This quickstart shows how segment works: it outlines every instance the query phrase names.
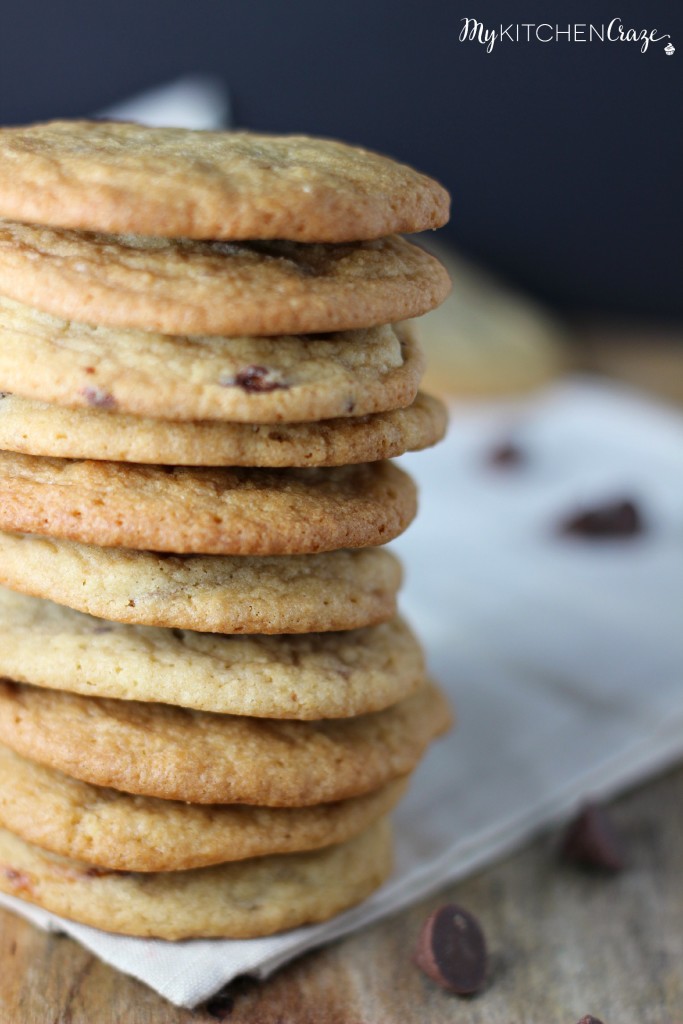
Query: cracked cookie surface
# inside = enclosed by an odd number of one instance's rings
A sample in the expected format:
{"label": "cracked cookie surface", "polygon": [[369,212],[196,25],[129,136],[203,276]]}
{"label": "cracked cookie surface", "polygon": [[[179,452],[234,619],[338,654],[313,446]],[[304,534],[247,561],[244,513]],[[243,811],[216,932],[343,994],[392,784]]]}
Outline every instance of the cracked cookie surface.
{"label": "cracked cookie surface", "polygon": [[0,890],[73,920],[116,933],[174,940],[198,937],[251,938],[323,920],[364,899],[386,879],[392,867],[391,832],[384,818],[350,841],[313,852],[274,855],[181,872],[131,873],[105,871],[83,861],[62,857],[28,843],[0,828]]}
{"label": "cracked cookie surface", "polygon": [[130,795],[112,789],[94,786],[23,758],[0,744],[0,825],[29,842],[58,854],[117,871],[176,871],[260,856],[316,849],[349,840],[391,810],[406,790],[407,782],[401,778],[370,794],[344,801],[303,808],[267,808],[244,805],[197,805]]}
{"label": "cracked cookie surface", "polygon": [[222,242],[77,232],[0,220],[0,273],[3,295],[57,316],[85,322],[173,334],[242,335],[262,336],[351,330],[413,318],[437,306],[451,290],[448,274],[436,258],[403,238],[394,235],[374,241],[328,245],[276,241]]}
{"label": "cracked cookie surface", "polygon": [[31,534],[0,533],[0,583],[17,591],[61,604],[96,617],[125,623],[220,633],[292,634],[354,629],[388,620],[396,613],[396,594],[401,581],[401,563],[387,550],[376,548],[295,556],[179,556],[117,548],[105,548]]}
{"label": "cracked cookie surface", "polygon": [[217,422],[175,422],[114,413],[96,409],[70,409],[5,393],[0,399],[0,448],[31,455],[171,465],[213,466],[244,466],[272,468],[347,465],[391,458],[435,444],[445,433],[447,417],[445,406],[438,399],[419,393],[410,407],[367,416],[307,423],[257,424]]}
{"label": "cracked cookie surface", "polygon": [[410,405],[416,394],[425,363],[411,327],[403,324],[318,336],[284,336],[269,338],[161,335],[157,333],[95,326],[57,318],[0,296],[0,391],[59,405],[169,420],[216,420],[247,423],[293,423],[342,417],[358,417]]}
{"label": "cracked cookie surface", "polygon": [[442,226],[448,218],[449,200],[446,191],[433,180],[411,168],[373,152],[329,139],[241,132],[203,132],[177,128],[154,128],[128,123],[79,121],[57,121],[0,130],[0,214],[20,220],[104,231],[201,238],[286,238],[305,242],[367,239],[394,233],[410,233]]}
{"label": "cracked cookie surface", "polygon": [[0,530],[44,534],[95,545],[188,554],[257,555],[309,554],[339,549],[382,545],[402,533],[416,514],[416,487],[409,476],[389,461],[332,468],[277,469],[160,467],[121,463],[54,459],[0,451]]}
{"label": "cracked cookie surface", "polygon": [[303,807],[365,795],[412,771],[433,739],[448,728],[451,718],[446,700],[433,683],[426,684],[414,694],[388,709],[346,720],[285,721],[201,712],[165,705],[81,696],[0,680],[0,741],[17,753],[87,782],[145,796],[202,804],[239,803],[273,807]]}
{"label": "cracked cookie surface", "polygon": [[107,622],[45,600],[0,588],[0,675],[44,687],[87,695],[170,704],[211,712],[279,719],[345,718],[382,709],[399,701],[423,686],[424,662],[420,646],[407,626],[399,619],[347,633],[304,634],[299,636],[237,636]]}

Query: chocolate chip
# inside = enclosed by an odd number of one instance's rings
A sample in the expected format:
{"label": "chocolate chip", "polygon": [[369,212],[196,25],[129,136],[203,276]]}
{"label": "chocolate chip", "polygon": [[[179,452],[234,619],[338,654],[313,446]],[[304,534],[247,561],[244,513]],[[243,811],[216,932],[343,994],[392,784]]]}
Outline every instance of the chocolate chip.
{"label": "chocolate chip", "polygon": [[3,869],[3,873],[5,877],[15,890],[20,891],[31,892],[33,887],[31,879],[24,871],[6,865]]}
{"label": "chocolate chip", "polygon": [[485,938],[478,922],[468,911],[455,904],[447,904],[434,911],[423,925],[413,958],[416,965],[429,977],[444,988],[459,995],[468,995],[479,991],[484,984],[487,966],[487,954]]}
{"label": "chocolate chip", "polygon": [[512,441],[508,440],[500,443],[489,452],[487,462],[494,467],[506,468],[522,465],[526,462],[526,455],[518,445]]}
{"label": "chocolate chip", "polygon": [[0,400],[9,397],[11,393],[3,391],[0,391]]}
{"label": "chocolate chip", "polygon": [[222,386],[238,386],[248,393],[264,393],[279,389],[283,389],[288,386],[276,377],[275,373],[262,366],[251,365],[238,372],[235,376],[221,381]]}
{"label": "chocolate chip", "polygon": [[104,409],[115,409],[117,404],[113,395],[101,388],[97,387],[85,387],[80,389],[80,394],[85,398],[89,405]]}
{"label": "chocolate chip", "polygon": [[222,993],[219,992],[205,1003],[205,1010],[210,1016],[219,1021],[225,1020],[231,1013],[234,1007],[234,1000],[233,996],[226,992]]}
{"label": "chocolate chip", "polygon": [[561,525],[561,533],[592,538],[603,538],[632,536],[643,532],[644,524],[637,506],[631,499],[624,499],[580,511],[566,519]]}
{"label": "chocolate chip", "polygon": [[570,824],[565,833],[560,850],[563,859],[585,867],[615,873],[624,869],[626,862],[621,842],[605,809],[594,803],[589,803],[582,810],[574,821]]}
{"label": "chocolate chip", "polygon": [[597,1018],[596,1018],[591,1015],[585,1015],[577,1024],[603,1024],[603,1022]]}

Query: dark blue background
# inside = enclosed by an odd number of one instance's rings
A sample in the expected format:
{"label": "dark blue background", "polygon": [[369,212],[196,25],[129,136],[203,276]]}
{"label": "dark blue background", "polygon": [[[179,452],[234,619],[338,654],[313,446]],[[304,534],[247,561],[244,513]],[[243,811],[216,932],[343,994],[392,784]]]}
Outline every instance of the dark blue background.
{"label": "dark blue background", "polygon": [[[668,318],[683,313],[680,283],[682,204],[681,68],[683,60],[683,5],[677,0],[582,0],[555,2],[504,0],[344,0],[67,0],[12,0],[4,5],[0,22],[0,123],[17,123],[55,116],[85,115],[136,91],[188,72],[211,72],[229,82],[237,124],[257,129],[321,133],[359,142],[411,162],[441,179],[454,193],[453,221],[449,233],[462,247],[565,311],[594,310]],[[490,55],[474,43],[458,43],[461,18],[478,17],[491,27],[500,22],[603,22],[619,16],[625,25],[670,33],[678,52],[668,59],[660,42],[641,55],[637,44],[499,44]]]}

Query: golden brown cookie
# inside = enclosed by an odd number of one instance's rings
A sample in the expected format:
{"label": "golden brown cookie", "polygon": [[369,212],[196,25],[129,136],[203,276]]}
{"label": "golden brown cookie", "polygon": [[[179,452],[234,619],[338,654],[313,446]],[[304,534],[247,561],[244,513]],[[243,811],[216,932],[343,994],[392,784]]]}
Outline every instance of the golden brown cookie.
{"label": "golden brown cookie", "polygon": [[0,290],[3,295],[57,316],[84,322],[176,334],[241,335],[274,335],[337,331],[374,326],[421,315],[439,304],[451,290],[448,275],[435,256],[397,236],[365,242],[310,246],[283,241],[218,242],[82,233],[0,220]]}
{"label": "golden brown cookie", "polygon": [[211,714],[165,705],[87,697],[0,680],[0,741],[21,755],[90,783],[141,795],[206,804],[243,803],[273,807],[301,807],[347,799],[371,792],[414,769],[429,743],[449,726],[451,719],[446,699],[432,683],[387,710],[346,720],[282,721]]}
{"label": "golden brown cookie", "polygon": [[239,805],[203,806],[124,794],[112,789],[96,787],[26,759],[0,745],[0,826],[44,849],[112,870],[149,872],[184,870],[253,857],[317,849],[349,840],[392,809],[408,787],[403,778],[365,796],[304,808],[268,808]]}
{"label": "golden brown cookie", "polygon": [[281,467],[336,466],[386,459],[430,446],[443,437],[447,419],[445,406],[438,399],[420,393],[410,407],[373,415],[308,423],[261,425],[243,423],[181,422],[137,417],[95,409],[71,409],[0,393],[0,448],[32,455],[171,465]]}
{"label": "golden brown cookie", "polygon": [[411,478],[390,462],[324,469],[213,469],[140,466],[136,464],[52,459],[1,451],[0,456],[0,530],[45,534],[89,544],[189,554],[258,555],[302,554],[383,544],[397,536],[408,526],[416,513],[416,490]]}
{"label": "golden brown cookie", "polygon": [[441,227],[448,219],[449,199],[445,190],[425,175],[376,153],[331,140],[301,136],[279,136],[240,132],[203,132],[111,122],[57,121],[0,130],[0,215],[33,222],[104,231],[195,238],[283,238],[301,241],[349,241]]}
{"label": "golden brown cookie", "polygon": [[174,940],[197,937],[251,938],[323,920],[365,898],[385,880],[392,867],[391,835],[385,819],[346,843],[311,852],[276,855],[186,871],[145,874],[110,872],[84,862],[58,856],[27,843],[6,830],[0,830],[0,890],[73,920],[116,933]]}
{"label": "golden brown cookie", "polygon": [[51,600],[97,617],[125,623],[218,633],[256,633],[265,634],[306,633],[353,629],[386,621],[396,613],[396,594],[401,581],[400,563],[390,552],[380,548],[336,551],[315,555],[259,557],[241,556],[178,556],[116,548],[104,548],[32,534],[0,533],[0,583],[20,592]]}
{"label": "golden brown cookie", "polygon": [[424,683],[422,652],[408,628],[399,619],[346,634],[308,634],[296,637],[234,637],[183,630],[126,625],[103,621],[47,601],[0,589],[0,675],[48,688],[124,700],[157,701],[205,711],[269,718],[300,719],[345,718],[388,707],[414,692]]}
{"label": "golden brown cookie", "polygon": [[148,332],[98,327],[59,319],[0,296],[0,390],[60,405],[174,420],[226,420],[234,422],[298,422],[348,416],[356,417],[410,405],[416,394],[425,363],[411,329],[402,324],[314,337],[240,338],[166,336]]}

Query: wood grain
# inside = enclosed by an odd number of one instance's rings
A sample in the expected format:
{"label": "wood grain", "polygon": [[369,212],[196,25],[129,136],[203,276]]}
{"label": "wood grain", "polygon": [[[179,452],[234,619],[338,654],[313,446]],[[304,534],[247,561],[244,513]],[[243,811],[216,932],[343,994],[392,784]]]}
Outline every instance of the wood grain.
{"label": "wood grain", "polygon": [[[588,1012],[609,1024],[681,1024],[683,1020],[683,885],[680,878],[683,859],[683,766],[613,803],[612,815],[629,851],[630,868],[618,877],[594,876],[558,861],[556,834],[547,834],[494,867],[362,933],[299,960],[263,983],[241,979],[228,988],[222,1009],[189,1011],[174,1008],[142,985],[103,965],[69,939],[45,934],[9,914],[0,915],[0,1020],[5,1024],[203,1024],[222,1019],[232,1024],[512,1024],[573,1024]],[[491,949],[491,972],[486,990],[475,998],[461,999],[439,990],[410,963],[410,956],[421,922],[434,907],[447,900],[457,901],[479,916]]]}

